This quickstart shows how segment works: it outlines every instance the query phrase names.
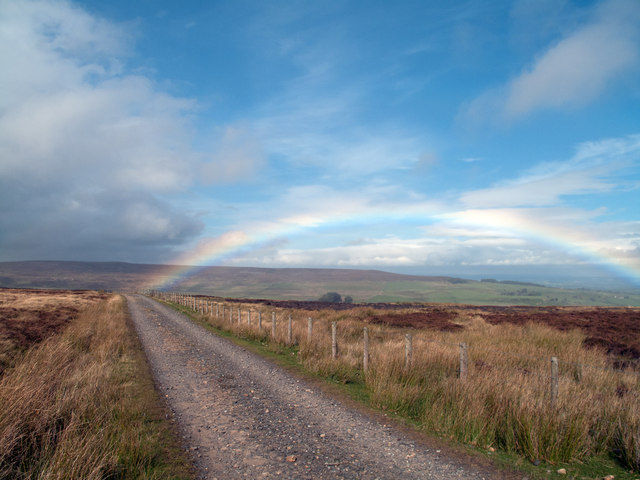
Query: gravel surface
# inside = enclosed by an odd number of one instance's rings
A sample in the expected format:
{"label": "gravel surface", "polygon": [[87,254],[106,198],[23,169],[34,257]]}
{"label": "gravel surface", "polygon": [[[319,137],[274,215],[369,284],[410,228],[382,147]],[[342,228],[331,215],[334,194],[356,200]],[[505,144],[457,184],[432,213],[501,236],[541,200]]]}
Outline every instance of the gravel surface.
{"label": "gravel surface", "polygon": [[446,450],[428,445],[391,422],[384,424],[367,414],[346,406],[322,392],[315,386],[295,377],[271,363],[194,324],[183,315],[147,297],[127,295],[129,309],[153,372],[157,387],[165,397],[182,434],[185,448],[190,451],[200,478],[215,479],[265,478],[312,479],[457,479],[523,478],[461,459],[447,458]]}

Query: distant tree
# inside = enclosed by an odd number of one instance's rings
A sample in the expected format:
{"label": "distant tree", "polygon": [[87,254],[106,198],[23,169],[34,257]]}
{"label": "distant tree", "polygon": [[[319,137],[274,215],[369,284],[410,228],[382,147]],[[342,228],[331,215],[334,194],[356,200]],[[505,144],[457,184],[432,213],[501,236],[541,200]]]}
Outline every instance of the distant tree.
{"label": "distant tree", "polygon": [[346,303],[349,304],[353,303],[353,299],[352,297],[347,295],[348,296],[345,296],[343,300],[345,304]]}
{"label": "distant tree", "polygon": [[342,302],[342,298],[340,294],[336,292],[328,292],[323,295],[319,300],[321,302],[336,303],[340,303]]}

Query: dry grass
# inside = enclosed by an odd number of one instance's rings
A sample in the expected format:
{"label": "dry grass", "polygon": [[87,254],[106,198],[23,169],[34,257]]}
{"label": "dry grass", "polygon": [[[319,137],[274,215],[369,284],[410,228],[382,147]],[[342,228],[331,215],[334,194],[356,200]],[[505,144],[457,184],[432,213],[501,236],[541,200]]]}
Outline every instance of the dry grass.
{"label": "dry grass", "polygon": [[[277,348],[288,343],[288,316],[292,314],[292,343],[297,346],[299,359],[310,371],[344,382],[364,382],[374,406],[410,417],[424,428],[468,444],[516,453],[528,459],[555,462],[585,461],[592,457],[603,455],[615,456],[625,467],[640,471],[640,372],[613,370],[606,355],[601,351],[583,348],[584,334],[578,331],[562,332],[534,322],[519,327],[511,324],[490,325],[479,317],[470,316],[454,319],[465,329],[455,332],[412,330],[413,354],[410,365],[405,365],[405,330],[367,323],[374,313],[367,307],[346,312],[324,311],[276,311],[276,336],[271,335],[272,308],[254,304],[233,303],[220,308],[217,318],[215,308],[203,317],[213,324],[242,336],[268,342]],[[560,369],[558,402],[552,407],[550,397],[550,359],[558,356]],[[458,379],[460,342],[469,344],[469,374],[465,381]],[[363,360],[362,331],[366,324],[370,333],[370,369],[362,372]],[[337,321],[339,354],[335,360],[331,355],[331,324]],[[307,317],[314,319],[312,342],[307,341]],[[247,312],[252,309],[252,325],[247,325]],[[259,311],[262,315],[262,330],[257,327]],[[242,321],[238,323],[237,308],[242,310]],[[229,317],[229,308],[233,308],[232,322]]]}
{"label": "dry grass", "polygon": [[106,295],[90,291],[73,291],[0,289],[0,374],[17,360],[23,352],[33,345],[54,334],[66,326],[78,313],[80,309],[105,299]]}
{"label": "dry grass", "polygon": [[49,337],[39,345],[27,351],[26,355],[0,379],[0,479],[27,479],[80,478],[87,479],[123,478],[167,478],[174,475],[162,458],[166,453],[167,432],[158,421],[157,399],[126,315],[123,298],[115,296],[104,301],[86,306],[77,317],[62,333]]}

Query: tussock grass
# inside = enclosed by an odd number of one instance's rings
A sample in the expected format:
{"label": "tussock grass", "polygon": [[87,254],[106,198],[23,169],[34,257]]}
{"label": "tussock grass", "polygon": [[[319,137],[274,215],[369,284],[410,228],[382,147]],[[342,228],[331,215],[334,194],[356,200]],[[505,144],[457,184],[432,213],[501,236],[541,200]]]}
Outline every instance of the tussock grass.
{"label": "tussock grass", "polygon": [[71,478],[94,479],[119,478],[188,478],[187,467],[171,444],[170,432],[161,421],[158,403],[145,362],[128,321],[123,298],[116,296],[88,307],[61,333],[48,338],[39,345],[28,350],[24,357],[0,379],[0,479],[36,479]]}
{"label": "tussock grass", "polygon": [[[257,340],[276,351],[287,343],[287,319],[292,314],[292,343],[296,346],[299,360],[309,371],[339,382],[364,384],[372,405],[408,418],[422,428],[479,448],[493,448],[519,455],[531,461],[539,460],[551,463],[588,462],[593,458],[612,457],[625,468],[640,472],[640,372],[631,370],[614,370],[604,352],[583,347],[584,336],[579,330],[562,332],[534,322],[523,326],[507,324],[492,325],[473,315],[454,319],[465,329],[455,332],[413,330],[413,355],[410,365],[405,365],[405,335],[409,330],[368,323],[375,313],[367,307],[346,312],[324,311],[285,311],[259,305],[226,304],[226,316],[215,317],[215,311],[199,315],[202,319],[242,337]],[[550,359],[553,355],[559,358],[560,372],[558,402],[552,406],[550,396]],[[469,345],[469,374],[465,381],[458,379],[459,345],[462,341]],[[370,368],[363,373],[362,328],[368,326],[370,334]],[[339,355],[335,360],[331,356],[331,324],[334,320],[338,322]],[[307,317],[314,318],[312,342],[307,341]],[[276,311],[276,336],[271,335],[271,311]],[[257,327],[258,311],[262,311],[262,330]],[[247,325],[247,310],[252,310],[252,325]],[[237,307],[243,311],[241,324],[237,320]],[[233,307],[231,323],[228,312]]]}

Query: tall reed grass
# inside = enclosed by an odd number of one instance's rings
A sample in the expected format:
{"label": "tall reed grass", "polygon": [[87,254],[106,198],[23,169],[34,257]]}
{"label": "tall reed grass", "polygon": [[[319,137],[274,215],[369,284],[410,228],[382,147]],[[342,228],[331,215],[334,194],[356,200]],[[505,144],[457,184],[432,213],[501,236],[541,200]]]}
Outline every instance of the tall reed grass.
{"label": "tall reed grass", "polygon": [[0,378],[0,479],[46,479],[169,478],[188,477],[187,466],[172,449],[169,431],[160,420],[160,412],[150,376],[131,327],[127,321],[127,314],[122,297],[111,297],[110,299],[89,307],[60,334],[51,337],[27,352],[24,358]]}
{"label": "tall reed grass", "polygon": [[[425,429],[467,444],[513,452],[531,460],[554,462],[584,461],[602,455],[615,457],[623,466],[640,472],[640,372],[631,370],[614,370],[604,352],[583,347],[584,335],[578,331],[561,332],[535,322],[522,326],[506,324],[490,325],[479,317],[459,318],[455,321],[465,328],[456,332],[413,330],[413,355],[410,365],[405,365],[405,330],[368,323],[375,314],[370,308],[357,308],[347,312],[323,311],[283,311],[254,304],[235,303],[226,304],[224,317],[220,306],[217,317],[214,308],[200,318],[241,336],[266,342],[276,349],[286,344],[288,316],[293,317],[292,340],[298,350],[298,359],[312,372],[344,382],[363,382],[374,406],[411,418]],[[560,359],[559,395],[554,406],[550,397],[550,359],[553,355]],[[459,345],[462,341],[469,345],[469,374],[464,381],[458,378]],[[370,362],[368,372],[363,372],[362,331],[367,325],[370,333]],[[335,360],[331,355],[331,324],[334,320],[338,322],[339,355]],[[307,317],[314,319],[312,341],[307,340]],[[271,314],[276,310],[276,336],[271,336]],[[247,312],[252,309],[252,325],[247,325]],[[258,329],[258,312],[262,312],[262,330]],[[237,321],[237,308],[243,311],[241,323]],[[230,307],[234,309],[231,322],[228,315]]]}

